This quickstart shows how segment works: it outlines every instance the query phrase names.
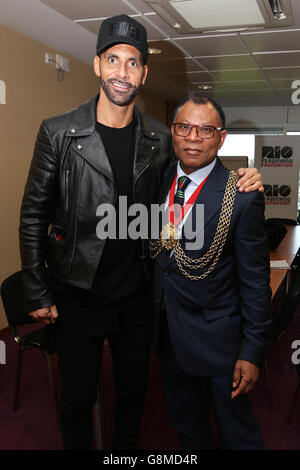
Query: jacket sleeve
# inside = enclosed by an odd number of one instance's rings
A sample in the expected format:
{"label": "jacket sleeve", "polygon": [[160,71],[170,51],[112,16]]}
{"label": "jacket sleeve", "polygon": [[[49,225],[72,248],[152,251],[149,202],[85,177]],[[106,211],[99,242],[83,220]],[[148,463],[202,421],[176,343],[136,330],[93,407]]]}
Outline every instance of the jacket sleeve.
{"label": "jacket sleeve", "polygon": [[272,317],[270,307],[271,292],[270,285],[270,267],[268,247],[264,216],[264,196],[257,191],[250,196],[237,225],[235,239],[235,251],[237,272],[241,302],[241,312],[243,317],[242,332],[243,337],[239,354],[239,358],[253,363],[259,366],[262,364],[266,348],[269,342],[272,322]]}
{"label": "jacket sleeve", "polygon": [[53,218],[58,186],[57,158],[49,131],[45,120],[40,127],[36,142],[33,156],[26,184],[21,207],[19,233],[22,268],[22,276],[24,288],[25,304],[26,311],[31,311],[54,304],[54,300],[47,281],[46,262],[46,246],[48,230]]}

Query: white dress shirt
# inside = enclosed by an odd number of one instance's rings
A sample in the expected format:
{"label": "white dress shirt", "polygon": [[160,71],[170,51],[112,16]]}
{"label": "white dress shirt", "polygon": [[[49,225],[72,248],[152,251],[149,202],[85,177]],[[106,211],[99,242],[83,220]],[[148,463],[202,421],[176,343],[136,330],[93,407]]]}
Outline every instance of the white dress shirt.
{"label": "white dress shirt", "polygon": [[[177,167],[177,178],[175,188],[175,195],[177,190],[178,178],[182,176],[188,177],[191,181],[185,190],[184,195],[184,203],[186,203],[189,199],[193,193],[202,182],[210,173],[214,167],[216,162],[216,157],[211,163],[206,166],[195,171],[187,175],[182,169],[178,160]],[[183,219],[179,222],[177,226],[176,226],[178,238],[182,237],[181,236],[182,228],[192,208],[192,205],[185,215]],[[165,209],[166,211],[169,205],[169,200],[170,192],[169,190],[165,203]]]}

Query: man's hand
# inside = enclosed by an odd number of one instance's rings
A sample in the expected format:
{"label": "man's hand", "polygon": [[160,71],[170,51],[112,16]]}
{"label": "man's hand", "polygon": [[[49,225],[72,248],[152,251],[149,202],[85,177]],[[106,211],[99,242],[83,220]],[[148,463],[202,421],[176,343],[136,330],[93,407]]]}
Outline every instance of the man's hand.
{"label": "man's hand", "polygon": [[231,394],[232,399],[239,395],[246,394],[253,390],[256,383],[257,383],[259,376],[259,367],[250,362],[244,360],[238,359],[235,365],[233,376],[233,388],[237,387]]}
{"label": "man's hand", "polygon": [[240,177],[239,181],[237,182],[237,186],[240,192],[250,192],[255,190],[259,190],[261,192],[265,191],[264,190],[262,176],[258,171],[256,168],[240,168],[236,171]]}
{"label": "man's hand", "polygon": [[29,315],[35,320],[42,323],[47,325],[52,324],[54,324],[56,320],[58,317],[58,313],[56,307],[56,305],[52,305],[52,306],[44,308],[29,312]]}

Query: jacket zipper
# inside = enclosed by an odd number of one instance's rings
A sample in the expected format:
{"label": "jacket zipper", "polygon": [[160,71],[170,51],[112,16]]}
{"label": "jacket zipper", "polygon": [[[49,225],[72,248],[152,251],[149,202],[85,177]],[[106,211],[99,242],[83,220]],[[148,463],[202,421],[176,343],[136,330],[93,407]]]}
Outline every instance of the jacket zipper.
{"label": "jacket zipper", "polygon": [[65,170],[65,203],[64,212],[65,224],[69,223],[68,222],[69,203],[69,176],[70,170]]}
{"label": "jacket zipper", "polygon": [[79,173],[79,178],[76,179],[76,187],[74,193],[76,195],[75,212],[75,219],[74,234],[74,238],[71,256],[69,262],[69,273],[71,273],[73,260],[75,251],[77,234],[77,227],[78,223],[77,219],[78,213],[78,189],[81,179],[83,167],[83,161],[81,158],[81,163]]}
{"label": "jacket zipper", "polygon": [[[136,203],[135,192],[135,186],[137,181],[149,167],[151,163],[152,162],[148,162],[148,163],[137,176],[133,184],[133,195],[134,203]],[[147,244],[144,239],[141,240],[142,244],[142,253],[141,258],[143,261],[146,257],[147,248]]]}

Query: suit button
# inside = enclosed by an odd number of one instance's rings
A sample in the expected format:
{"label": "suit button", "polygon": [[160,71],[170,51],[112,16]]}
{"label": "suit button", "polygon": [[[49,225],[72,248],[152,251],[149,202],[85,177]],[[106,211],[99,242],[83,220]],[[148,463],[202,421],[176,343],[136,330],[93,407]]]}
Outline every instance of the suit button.
{"label": "suit button", "polygon": [[169,273],[168,269],[165,269],[164,272],[165,275],[167,276]]}
{"label": "suit button", "polygon": [[156,303],[159,303],[160,302],[160,298],[158,297],[155,299]]}

